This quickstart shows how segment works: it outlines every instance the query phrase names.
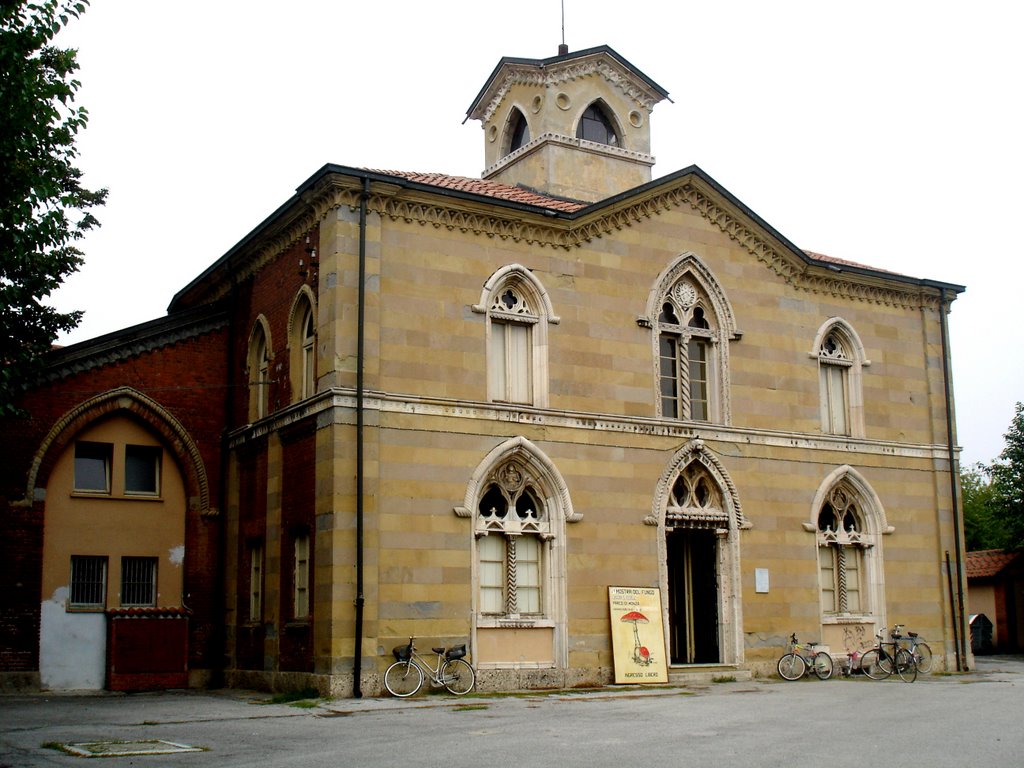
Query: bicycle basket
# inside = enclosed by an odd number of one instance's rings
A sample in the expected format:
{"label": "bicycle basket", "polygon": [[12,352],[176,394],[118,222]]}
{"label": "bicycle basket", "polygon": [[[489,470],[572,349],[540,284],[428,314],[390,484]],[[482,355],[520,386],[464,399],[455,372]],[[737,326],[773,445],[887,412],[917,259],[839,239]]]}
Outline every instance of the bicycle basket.
{"label": "bicycle basket", "polygon": [[451,647],[446,653],[446,658],[449,660],[453,660],[462,658],[466,656],[466,644]]}
{"label": "bicycle basket", "polygon": [[400,646],[396,646],[393,650],[393,654],[397,662],[398,661],[407,661],[411,659],[412,654],[410,645],[404,645]]}

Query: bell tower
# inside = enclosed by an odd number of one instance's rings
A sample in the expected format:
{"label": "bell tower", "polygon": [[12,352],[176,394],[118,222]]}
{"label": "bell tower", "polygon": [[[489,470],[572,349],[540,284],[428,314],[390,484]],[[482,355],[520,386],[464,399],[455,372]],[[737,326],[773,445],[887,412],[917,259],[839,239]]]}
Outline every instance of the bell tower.
{"label": "bell tower", "polygon": [[669,96],[667,92],[609,47],[603,46],[572,53],[564,52],[547,59],[502,58],[467,112],[467,119],[481,120],[485,138],[485,168],[481,178],[522,186],[548,194],[592,203],[650,181],[655,158],[651,155],[649,118],[655,105]]}

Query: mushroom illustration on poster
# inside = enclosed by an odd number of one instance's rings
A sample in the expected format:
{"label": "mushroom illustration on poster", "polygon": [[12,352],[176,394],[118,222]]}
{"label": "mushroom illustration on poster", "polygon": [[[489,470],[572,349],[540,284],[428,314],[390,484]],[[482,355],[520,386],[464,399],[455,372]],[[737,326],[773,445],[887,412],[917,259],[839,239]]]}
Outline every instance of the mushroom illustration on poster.
{"label": "mushroom illustration on poster", "polygon": [[647,683],[668,683],[660,589],[641,587],[609,587],[609,599],[615,678],[616,684]]}

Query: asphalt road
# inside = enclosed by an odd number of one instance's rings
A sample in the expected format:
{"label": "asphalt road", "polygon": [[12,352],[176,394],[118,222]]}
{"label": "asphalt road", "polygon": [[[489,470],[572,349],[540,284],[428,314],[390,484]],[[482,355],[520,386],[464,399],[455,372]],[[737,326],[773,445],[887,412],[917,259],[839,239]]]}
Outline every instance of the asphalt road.
{"label": "asphalt road", "polygon": [[638,764],[673,766],[872,766],[876,768],[927,766],[1016,766],[1024,764],[1024,657],[980,657],[975,671],[963,675],[923,676],[915,683],[855,679],[731,682],[646,691],[616,689],[582,694],[540,694],[510,697],[428,695],[409,701],[375,699],[322,701],[308,708],[266,702],[266,695],[249,692],[172,692],[126,695],[0,695],[0,768],[81,765],[81,759],[61,751],[58,746],[106,740],[112,749],[128,749],[126,742],[167,742],[197,747],[204,751],[174,754],[121,756],[102,762],[107,766],[193,766],[334,767],[363,766],[502,766],[616,768]]}

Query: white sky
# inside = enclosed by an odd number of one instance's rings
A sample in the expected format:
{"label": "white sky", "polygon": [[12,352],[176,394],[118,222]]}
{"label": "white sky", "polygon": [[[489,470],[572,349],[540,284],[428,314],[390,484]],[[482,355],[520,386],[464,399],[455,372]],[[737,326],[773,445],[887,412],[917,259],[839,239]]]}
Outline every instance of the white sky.
{"label": "white sky", "polygon": [[[996,458],[1018,401],[1024,399],[1024,360],[1018,315],[1024,262],[1019,232],[1024,204],[1021,98],[1024,4],[990,0],[864,0],[860,2],[717,0],[712,2],[565,0],[567,42],[573,51],[607,43],[671,94],[651,116],[655,178],[696,163],[800,248],[911,275],[968,286],[950,315],[959,440],[964,465]],[[247,234],[324,164],[479,176],[483,166],[483,137],[478,121],[462,123],[467,109],[501,56],[540,58],[556,55],[561,36],[560,0],[523,0],[498,6],[474,0],[363,2],[335,0],[93,0],[90,10],[61,34],[59,44],[79,49],[81,89],[76,102],[90,110],[90,125],[78,141],[86,186],[110,188],[108,204],[96,212],[103,226],[82,242],[87,264],[53,296],[59,310],[85,309],[84,323],[58,343],[74,343],[162,316],[172,296]]]}

